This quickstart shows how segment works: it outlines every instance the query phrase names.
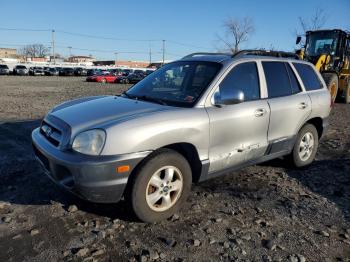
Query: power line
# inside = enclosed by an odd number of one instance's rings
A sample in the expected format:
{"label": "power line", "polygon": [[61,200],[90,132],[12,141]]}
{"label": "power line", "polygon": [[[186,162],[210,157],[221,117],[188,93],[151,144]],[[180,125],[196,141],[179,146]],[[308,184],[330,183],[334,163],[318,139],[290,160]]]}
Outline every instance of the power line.
{"label": "power line", "polygon": [[146,42],[153,42],[160,41],[162,40],[156,39],[135,39],[119,38],[109,37],[92,35],[77,33],[70,32],[58,30],[56,30],[56,32],[71,35],[81,37],[90,38],[107,40],[124,41],[129,41]]}
{"label": "power line", "polygon": [[6,28],[0,27],[0,30],[5,31],[21,31],[36,32],[50,32],[53,30],[49,29],[32,29],[16,28]]}
{"label": "power line", "polygon": [[[17,28],[8,28],[0,27],[0,30],[5,31],[18,31],[39,32],[50,32],[54,31],[57,33],[81,37],[98,39],[107,40],[120,41],[149,42],[161,42],[165,39],[141,39],[123,38],[119,38],[103,36],[84,34],[72,32],[60,30],[46,29],[37,29]],[[178,45],[188,47],[202,49],[209,49],[206,47],[204,47],[186,43],[170,40],[166,39],[167,42]]]}

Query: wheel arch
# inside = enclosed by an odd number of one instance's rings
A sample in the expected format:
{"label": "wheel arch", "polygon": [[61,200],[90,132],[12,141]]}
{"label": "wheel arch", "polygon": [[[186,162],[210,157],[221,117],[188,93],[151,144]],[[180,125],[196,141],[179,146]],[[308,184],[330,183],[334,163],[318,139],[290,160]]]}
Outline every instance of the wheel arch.
{"label": "wheel arch", "polygon": [[324,129],[323,126],[323,119],[320,117],[316,117],[312,118],[306,121],[306,122],[303,126],[307,125],[305,124],[310,124],[314,125],[316,129],[318,134],[318,138],[320,139],[322,137]]}
{"label": "wheel arch", "polygon": [[183,156],[188,162],[191,168],[192,174],[192,181],[194,182],[198,182],[200,178],[202,169],[202,162],[200,161],[198,152],[194,145],[190,143],[180,142],[182,143],[175,143],[166,145],[159,148],[155,150],[136,165],[133,169],[129,176],[125,192],[124,193],[124,197],[130,189],[130,186],[136,175],[139,169],[149,158],[149,157],[154,155],[155,154],[161,153],[161,151],[165,149],[169,149],[175,151]]}

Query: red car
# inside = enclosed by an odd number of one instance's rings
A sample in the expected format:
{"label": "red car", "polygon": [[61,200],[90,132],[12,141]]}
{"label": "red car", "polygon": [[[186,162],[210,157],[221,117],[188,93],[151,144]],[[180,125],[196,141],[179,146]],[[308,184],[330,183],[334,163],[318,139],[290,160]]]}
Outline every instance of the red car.
{"label": "red car", "polygon": [[86,81],[90,82],[94,82],[109,83],[114,83],[117,78],[117,76],[113,75],[92,75],[94,76],[90,76],[86,78]]}

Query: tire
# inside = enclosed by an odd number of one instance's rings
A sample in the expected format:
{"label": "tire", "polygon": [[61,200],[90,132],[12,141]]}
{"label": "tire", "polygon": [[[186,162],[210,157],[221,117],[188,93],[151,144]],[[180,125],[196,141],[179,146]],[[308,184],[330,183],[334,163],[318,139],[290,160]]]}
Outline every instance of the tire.
{"label": "tire", "polygon": [[[297,136],[297,138],[292,151],[290,155],[287,157],[289,161],[293,166],[298,167],[303,167],[311,164],[313,161],[316,155],[318,147],[319,141],[318,133],[314,125],[310,124],[307,124],[302,127]],[[311,142],[305,145],[304,149],[305,155],[301,152],[303,152],[302,147],[302,143],[303,143],[307,142],[307,138],[311,133],[312,137],[311,137],[313,141],[312,148],[311,147]],[[310,154],[306,154],[305,147],[309,149],[307,150]]]}
{"label": "tire", "polygon": [[350,103],[350,79],[347,83],[343,92],[344,98],[345,103],[348,104]]}
{"label": "tire", "polygon": [[124,84],[129,84],[131,82],[127,79],[125,79],[124,82]]}
{"label": "tire", "polygon": [[[129,189],[125,197],[129,203],[135,215],[142,221],[151,223],[167,219],[179,210],[186,200],[191,190],[192,178],[192,174],[190,166],[186,159],[180,154],[175,151],[168,149],[161,149],[150,156],[146,159],[137,170],[130,182]],[[169,184],[165,183],[171,175],[171,169],[173,169],[173,178]],[[179,190],[174,190],[175,187]],[[165,201],[166,198],[169,202]]]}
{"label": "tire", "polygon": [[332,98],[332,102],[334,103],[337,97],[338,91],[338,77],[336,74],[332,73],[326,73],[322,75],[324,76],[323,77],[325,82],[330,93]]}

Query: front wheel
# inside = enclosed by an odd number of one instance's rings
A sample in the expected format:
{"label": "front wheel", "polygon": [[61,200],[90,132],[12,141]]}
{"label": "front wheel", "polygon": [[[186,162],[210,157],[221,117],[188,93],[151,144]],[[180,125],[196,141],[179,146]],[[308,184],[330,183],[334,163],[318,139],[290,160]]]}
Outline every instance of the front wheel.
{"label": "front wheel", "polygon": [[345,103],[349,104],[350,102],[350,80],[349,80],[346,85],[344,91],[344,97]]}
{"label": "front wheel", "polygon": [[334,103],[337,97],[338,91],[338,76],[334,73],[324,73],[323,76],[324,79],[328,89],[331,95],[332,101]]}
{"label": "front wheel", "polygon": [[190,191],[192,180],[192,176],[191,169],[186,159],[180,154],[175,151],[167,149],[162,149],[152,155],[140,166],[135,174],[134,178],[131,182],[129,195],[125,197],[130,200],[129,201],[133,211],[140,220],[146,222],[155,222],[165,219],[169,217],[179,210],[186,200]]}
{"label": "front wheel", "polygon": [[312,163],[314,159],[317,152],[319,139],[318,137],[318,133],[314,125],[310,124],[306,124],[299,132],[294,146],[292,151],[288,158],[293,165],[297,167],[301,167],[306,166]]}

